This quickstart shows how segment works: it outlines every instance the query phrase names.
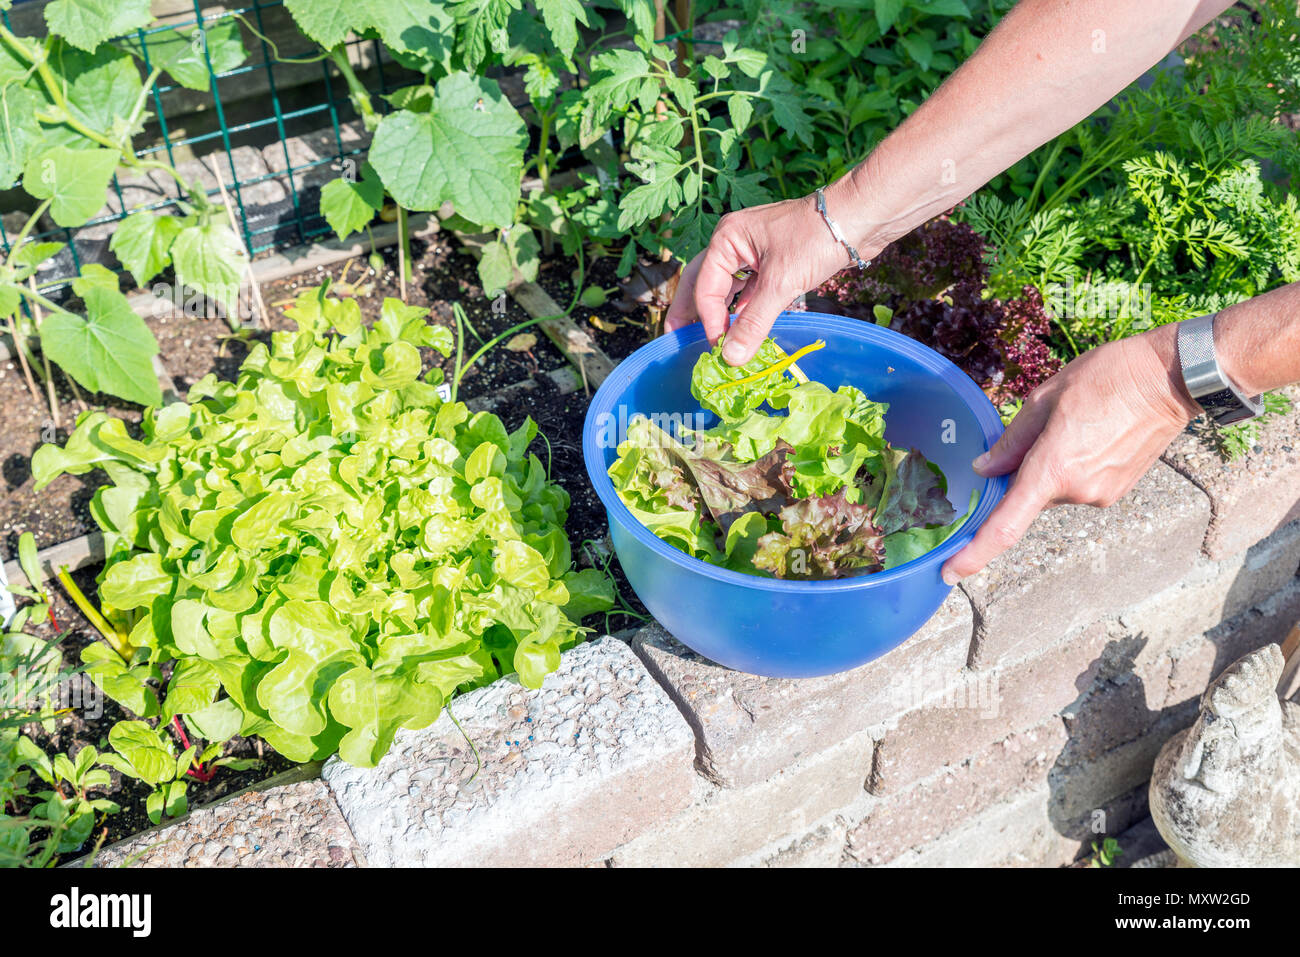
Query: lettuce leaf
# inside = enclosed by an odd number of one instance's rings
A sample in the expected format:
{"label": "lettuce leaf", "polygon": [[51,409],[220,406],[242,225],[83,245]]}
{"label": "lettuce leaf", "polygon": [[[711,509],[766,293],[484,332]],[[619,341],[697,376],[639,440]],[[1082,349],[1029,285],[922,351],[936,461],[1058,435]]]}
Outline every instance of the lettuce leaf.
{"label": "lettuce leaf", "polygon": [[[168,661],[176,662],[165,713],[211,712],[210,726],[262,736],[291,761],[321,759],[337,750],[347,762],[371,766],[387,751],[398,729],[427,726],[452,694],[513,672],[530,688],[558,665],[560,652],[585,635],[576,618],[612,606],[609,583],[592,571],[574,573],[564,525],[570,501],[529,448],[539,431],[530,419],[511,432],[499,418],[438,397],[439,371],[422,374],[421,348],[448,353],[453,345],[446,328],[429,324],[426,311],[388,299],[373,327],[363,325],[356,302],[332,299],[324,288],[303,292],[287,314],[298,326],[253,346],[233,383],[209,375],[191,387],[187,400],[147,412],[138,440],[104,412],[85,413],[64,446],[43,445],[32,458],[38,488],[62,474],[104,469],[112,483],[97,491],[91,510],[104,532],[108,558],[101,579],[102,600],[142,615],[130,636],[140,660],[128,668],[101,644],[87,647],[90,677],[140,718],[160,712],[146,679]],[[700,524],[691,483],[671,481],[681,465],[646,448],[644,500],[641,516],[671,525],[675,508],[711,550],[716,531]],[[182,686],[175,675],[203,678]]]}
{"label": "lettuce leaf", "polygon": [[759,539],[753,565],[779,578],[830,579],[882,570],[885,556],[884,536],[873,521],[873,508],[847,501],[845,487],[831,495],[794,500],[779,511],[781,531],[768,533]]}
{"label": "lettuce leaf", "polygon": [[642,416],[634,420],[609,472],[615,488],[632,513],[659,537],[700,560],[752,574],[815,579],[870,573],[905,562],[937,546],[960,525],[943,474],[918,451],[892,448],[884,438],[887,404],[876,402],[851,384],[833,390],[804,376],[793,377],[787,355],[769,338],[748,365],[734,369],[721,360],[720,345],[699,358],[692,373],[692,394],[721,420],[711,428],[674,437]]}

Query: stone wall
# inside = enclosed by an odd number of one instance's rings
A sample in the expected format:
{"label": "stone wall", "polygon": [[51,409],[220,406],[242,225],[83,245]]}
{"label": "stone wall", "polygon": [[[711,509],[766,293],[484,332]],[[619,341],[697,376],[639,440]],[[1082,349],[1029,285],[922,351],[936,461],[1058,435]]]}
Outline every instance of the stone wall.
{"label": "stone wall", "polygon": [[110,864],[144,852],[143,863],[529,865],[1060,865],[1076,859],[1101,835],[1117,835],[1146,815],[1146,785],[1156,752],[1169,735],[1190,723],[1206,681],[1243,653],[1282,638],[1300,615],[1300,411],[1270,425],[1245,461],[1225,465],[1189,436],[1181,439],[1127,498],[1109,510],[1067,506],[1044,513],[1021,543],[958,589],[926,627],[894,652],[853,672],[809,681],[765,679],[728,671],[688,651],[658,626],[592,641],[565,654],[560,671],[535,693],[506,680],[464,696],[429,730],[403,733],[377,769],[362,770],[327,761],[320,781],[247,795],[107,851]]}

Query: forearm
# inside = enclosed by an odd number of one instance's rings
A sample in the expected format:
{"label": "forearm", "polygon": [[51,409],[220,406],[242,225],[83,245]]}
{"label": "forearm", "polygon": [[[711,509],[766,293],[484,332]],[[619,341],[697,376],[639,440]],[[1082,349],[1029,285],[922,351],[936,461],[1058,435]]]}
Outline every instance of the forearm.
{"label": "forearm", "polygon": [[1247,394],[1253,395],[1300,382],[1300,283],[1293,283],[1223,310],[1215,322],[1215,345],[1223,371]]}
{"label": "forearm", "polygon": [[1021,0],[969,59],[857,168],[827,190],[828,204],[864,247],[878,249],[969,196],[997,174],[1093,113],[1231,3],[1219,0]]}
{"label": "forearm", "polygon": [[[1300,382],[1300,283],[1294,283],[1222,310],[1214,325],[1215,348],[1222,370],[1246,394],[1255,395]],[[1185,420],[1194,417],[1202,411],[1184,387],[1177,347],[1178,324],[1169,324],[1150,331],[1130,340],[1134,350],[1143,350],[1127,388],[1151,407],[1163,407],[1173,416],[1182,415]]]}

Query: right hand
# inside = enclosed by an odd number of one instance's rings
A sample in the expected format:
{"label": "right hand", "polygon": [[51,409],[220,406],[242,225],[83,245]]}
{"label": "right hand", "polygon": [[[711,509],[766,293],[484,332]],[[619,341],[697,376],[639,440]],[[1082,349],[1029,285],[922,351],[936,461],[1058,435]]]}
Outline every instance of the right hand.
{"label": "right hand", "polygon": [[[844,247],[834,240],[811,196],[748,208],[722,216],[706,249],[686,266],[664,323],[667,332],[700,320],[711,344],[725,333],[724,360],[736,367],[750,360],[770,331],[777,316],[802,294],[813,289],[851,263]],[[863,245],[858,252],[868,260],[880,250]],[[739,292],[735,319],[729,323],[729,304]],[[753,273],[745,281],[734,276],[744,269]]]}
{"label": "right hand", "polygon": [[981,570],[994,558],[1019,541],[1042,510],[1059,504],[1086,504],[1105,508],[1127,495],[1192,418],[1202,411],[1183,386],[1177,358],[1177,326],[1167,325],[1134,337],[1108,343],[1081,355],[1035,390],[991,450],[975,459],[973,470],[982,476],[1014,475],[1006,494],[969,543],[946,563],[941,573],[949,585]]}

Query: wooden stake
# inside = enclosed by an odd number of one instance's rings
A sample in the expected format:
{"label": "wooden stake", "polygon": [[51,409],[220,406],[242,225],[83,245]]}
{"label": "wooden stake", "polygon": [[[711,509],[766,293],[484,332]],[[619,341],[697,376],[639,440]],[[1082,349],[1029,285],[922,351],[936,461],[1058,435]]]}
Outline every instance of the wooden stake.
{"label": "wooden stake", "polygon": [[407,226],[405,210],[399,203],[397,207],[398,215],[398,228],[399,240],[398,245],[399,267],[399,284],[400,298],[404,304],[407,300],[407,265],[406,252],[408,241]]}
{"label": "wooden stake", "polygon": [[[49,359],[44,349],[42,349],[42,360],[46,383],[47,395],[53,423],[56,429],[61,428],[59,409],[54,380]],[[43,316],[40,304],[33,298],[31,305],[34,325],[39,336]],[[35,276],[28,277],[30,286],[34,298],[38,293]]]}
{"label": "wooden stake", "polygon": [[24,344],[20,341],[16,316],[8,317],[9,331],[14,343],[14,350],[17,354],[20,365],[33,398],[38,404],[41,399],[41,393],[37,387],[26,359]]}
{"label": "wooden stake", "polygon": [[1284,665],[1282,675],[1278,687],[1279,696],[1286,700],[1292,699],[1300,690],[1300,622],[1291,629],[1282,643],[1281,648],[1284,659]]}
{"label": "wooden stake", "polygon": [[[216,157],[212,154],[209,158],[228,217],[229,224],[246,257],[246,272],[256,310],[254,326],[264,326],[269,323],[269,318],[252,265],[251,253],[244,244],[233,208],[226,190]],[[233,331],[237,331],[241,323],[238,320],[230,325]]]}

